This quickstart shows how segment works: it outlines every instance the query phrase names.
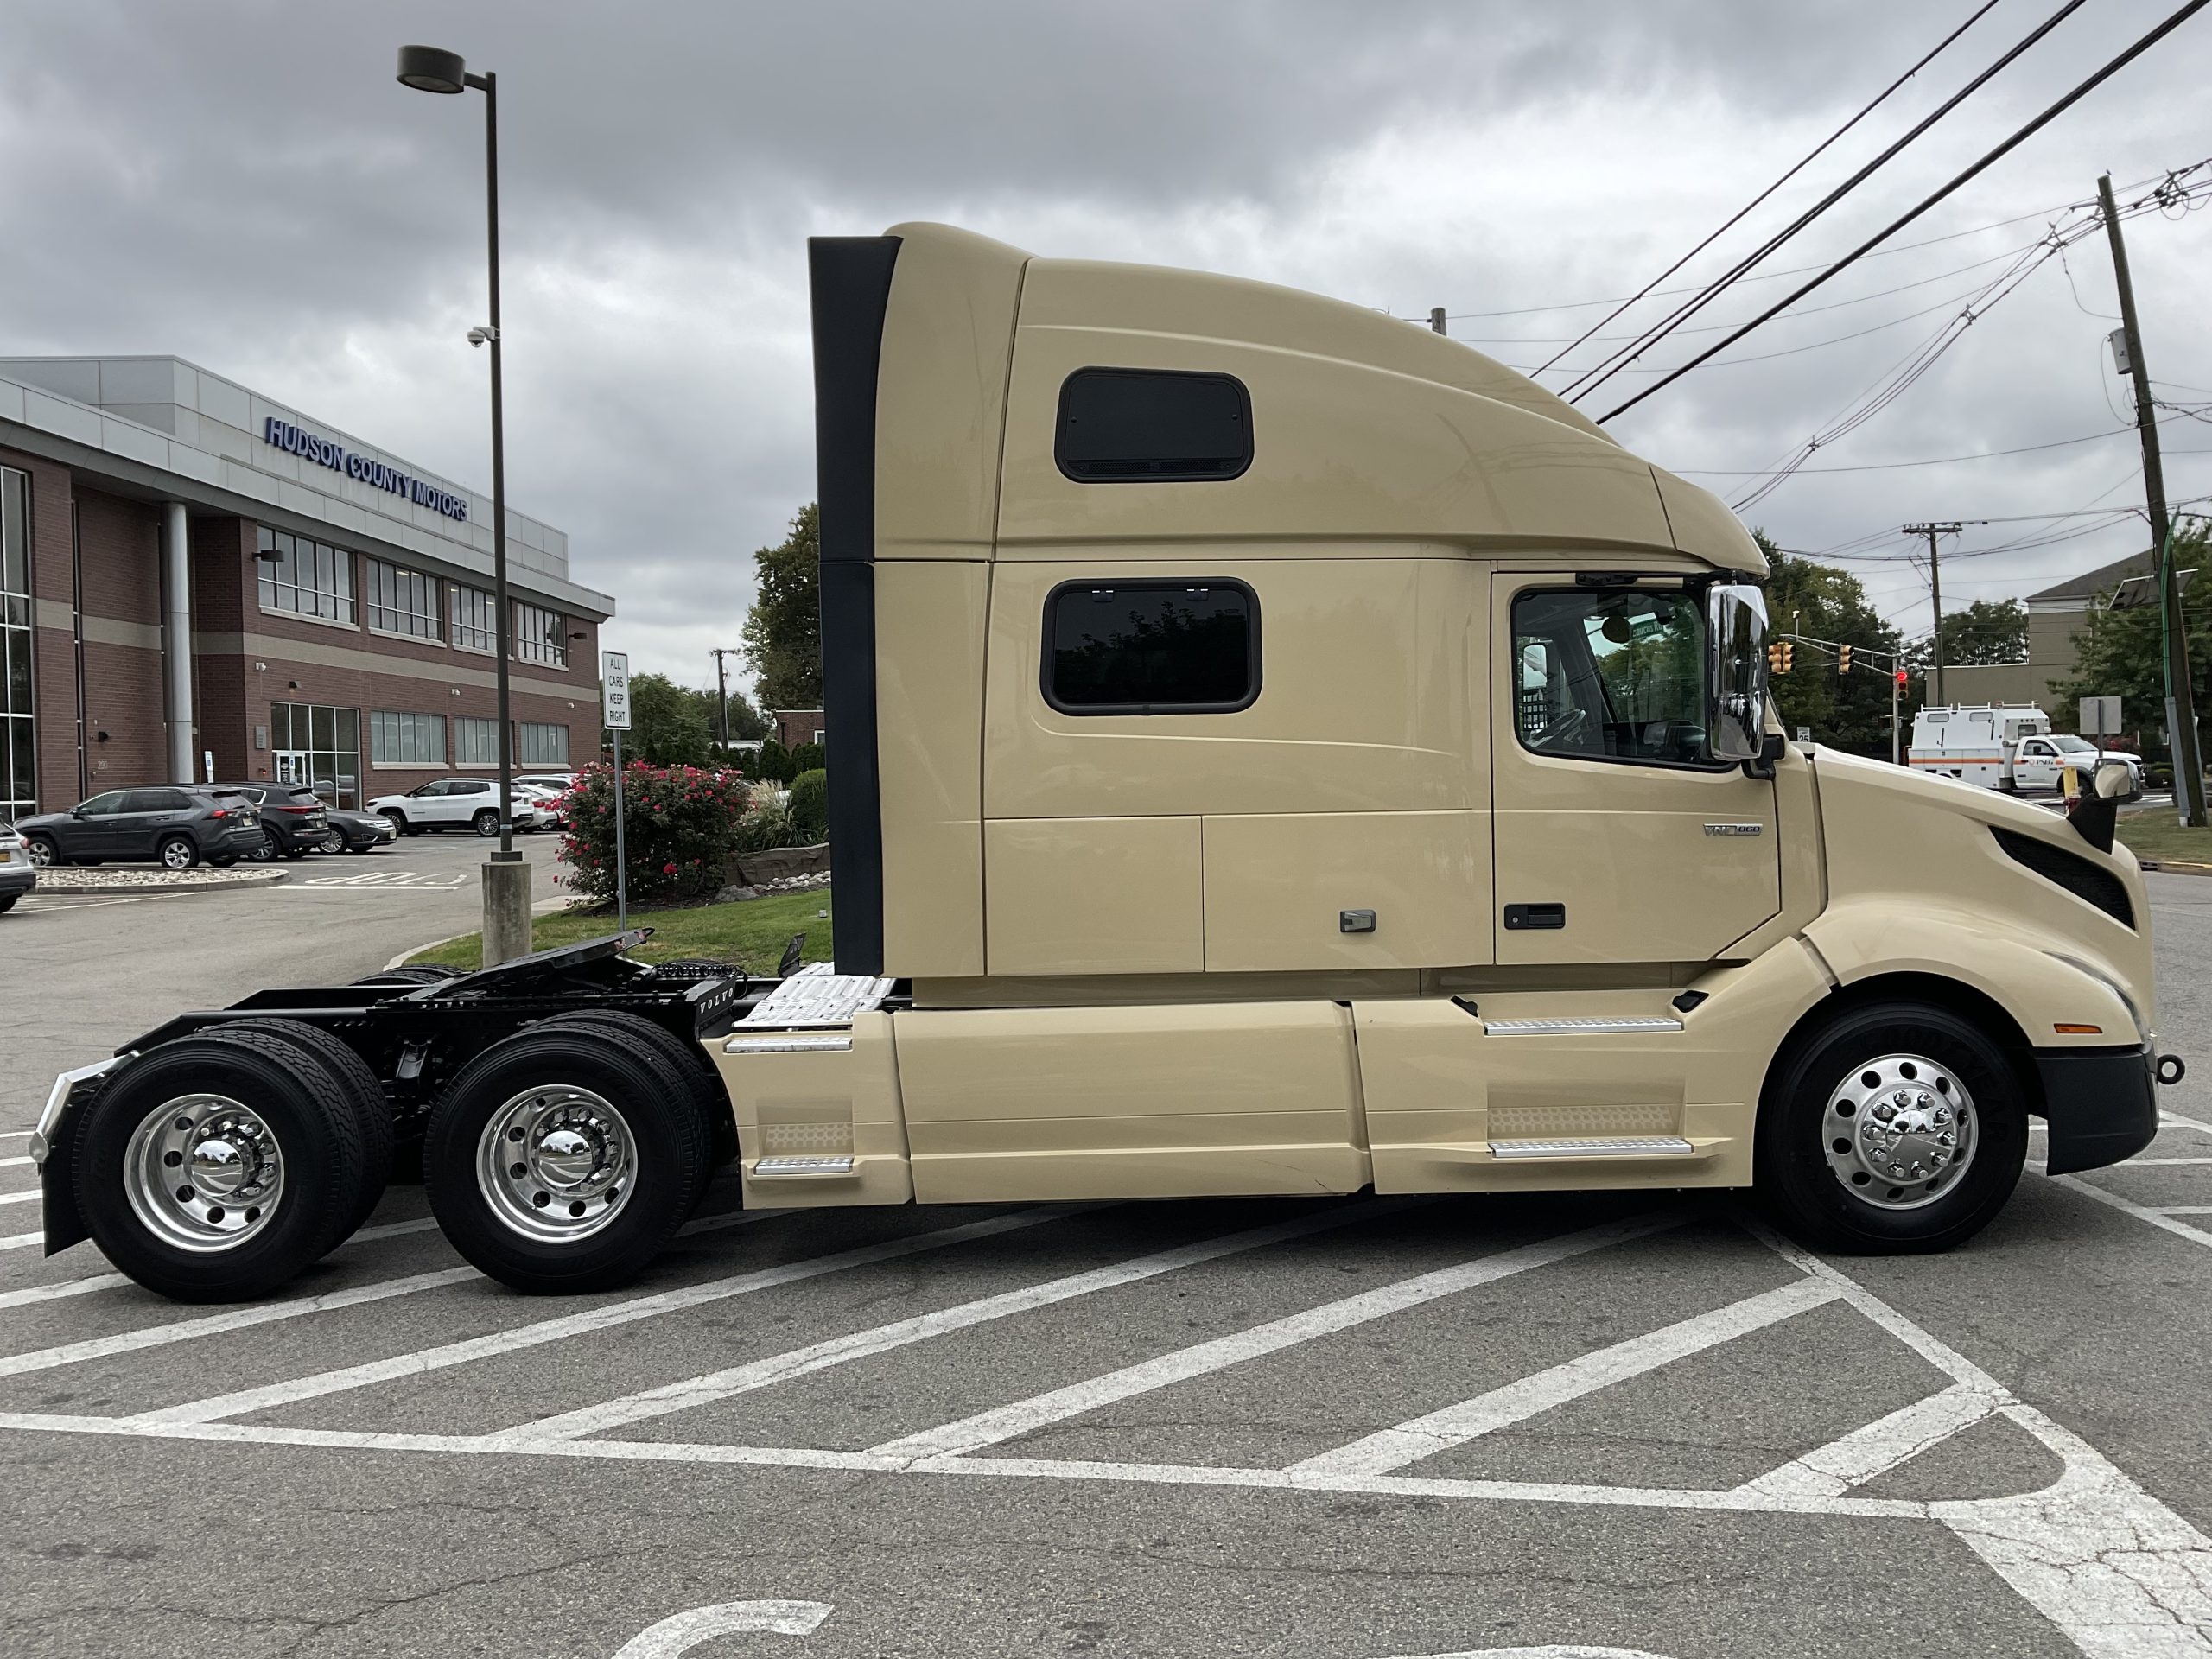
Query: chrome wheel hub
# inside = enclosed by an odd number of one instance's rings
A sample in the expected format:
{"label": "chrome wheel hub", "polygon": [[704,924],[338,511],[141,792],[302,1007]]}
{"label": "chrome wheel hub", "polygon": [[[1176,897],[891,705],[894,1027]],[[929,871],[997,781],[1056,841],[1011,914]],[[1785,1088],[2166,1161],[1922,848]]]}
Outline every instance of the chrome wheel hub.
{"label": "chrome wheel hub", "polygon": [[192,1095],[172,1099],[148,1114],[132,1135],[125,1153],[124,1182],[127,1197],[137,1218],[163,1243],[200,1254],[233,1248],[267,1226],[283,1196],[285,1172],[279,1142],[265,1121],[238,1100],[215,1095]]}
{"label": "chrome wheel hub", "polygon": [[167,868],[177,869],[189,868],[192,858],[191,849],[185,842],[173,841],[165,844],[162,851],[162,862]]}
{"label": "chrome wheel hub", "polygon": [[491,1116],[479,1141],[478,1182],[493,1215],[513,1232],[542,1242],[573,1242],[602,1230],[627,1203],[637,1166],[635,1143],[622,1113],[600,1095],[573,1086],[556,1084],[517,1095]]}
{"label": "chrome wheel hub", "polygon": [[1831,1095],[1823,1119],[1824,1151],[1830,1171],[1856,1197],[1878,1208],[1904,1211],[1926,1205],[1950,1188],[1970,1165],[1978,1148],[1978,1126],[1972,1096],[1956,1076],[1936,1061],[1916,1055],[1887,1055],[1856,1068]]}

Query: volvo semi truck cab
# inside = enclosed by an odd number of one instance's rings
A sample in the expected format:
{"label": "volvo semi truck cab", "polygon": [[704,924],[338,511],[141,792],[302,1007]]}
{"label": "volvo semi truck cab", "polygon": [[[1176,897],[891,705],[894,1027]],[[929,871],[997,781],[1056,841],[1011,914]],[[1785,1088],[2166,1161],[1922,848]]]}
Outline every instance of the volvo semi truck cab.
{"label": "volvo semi truck cab", "polygon": [[[1714,497],[1638,457],[1552,393],[1463,346],[1357,307],[1268,285],[1185,271],[1046,258],[941,226],[811,245],[835,965],[767,982],[637,968],[613,941],[441,983],[276,993],[171,1024],[58,1087],[41,1132],[50,1245],[91,1234],[129,1271],[176,1294],[253,1294],[360,1207],[361,1192],[327,1176],[328,1122],[384,1116],[386,1136],[419,1131],[432,1208],[471,1262],[524,1288],[600,1288],[636,1272],[680,1225],[717,1158],[738,1160],[746,1204],[769,1206],[1753,1186],[1799,1236],[1841,1250],[1931,1250],[1970,1237],[2007,1199],[2040,1117],[2054,1173],[2123,1160],[2155,1134],[2158,1055],[2145,884],[2096,790],[2068,818],[1854,756],[1785,745],[1766,697],[1762,551]],[[300,1236],[273,1244],[287,1203]]]}

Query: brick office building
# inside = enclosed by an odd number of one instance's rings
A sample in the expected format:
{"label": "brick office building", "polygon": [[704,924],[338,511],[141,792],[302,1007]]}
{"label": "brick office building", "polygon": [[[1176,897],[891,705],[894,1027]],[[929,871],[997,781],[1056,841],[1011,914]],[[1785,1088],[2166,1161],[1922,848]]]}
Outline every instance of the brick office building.
{"label": "brick office building", "polygon": [[[497,770],[491,501],[174,357],[0,359],[0,817],[60,809],[111,788],[207,777],[309,782],[337,804],[353,805],[445,775]],[[599,737],[597,635],[614,601],[569,581],[563,533],[510,510],[511,695],[518,770],[567,770],[597,758]]]}

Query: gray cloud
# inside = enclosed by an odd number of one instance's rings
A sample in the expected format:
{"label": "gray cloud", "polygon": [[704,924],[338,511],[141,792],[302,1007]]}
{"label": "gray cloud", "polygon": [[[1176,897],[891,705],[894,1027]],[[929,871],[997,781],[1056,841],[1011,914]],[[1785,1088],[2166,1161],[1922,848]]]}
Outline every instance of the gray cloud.
{"label": "gray cloud", "polygon": [[[803,238],[945,218],[1047,253],[1189,263],[1307,287],[1412,315],[1440,302],[1501,361],[1534,364],[1602,311],[1534,308],[1626,293],[1726,216],[1955,22],[1969,7],[1682,0],[1541,6],[1427,0],[1073,5],[422,3],[344,10],[212,0],[189,7],[79,3],[24,14],[0,73],[2,315],[10,352],[176,350],[461,479],[487,480],[481,361],[460,339],[481,315],[480,108],[397,88],[391,54],[402,39],[445,43],[500,73],[512,494],[571,533],[576,576],[620,596],[619,637],[647,664],[703,681],[708,645],[731,643],[750,594],[750,555],[812,491]],[[1972,289],[1971,263],[2033,240],[2035,220],[1867,261],[1810,303],[1859,302],[1777,322],[1731,355],[1816,350],[1700,370],[1618,423],[1624,440],[1668,466],[1748,470],[1787,453],[1943,320],[1895,321]],[[1847,466],[2005,449],[2118,427],[2100,312],[2113,310],[2107,257],[2093,240],[1993,311],[1897,405],[1815,463]],[[2201,19],[1899,239],[1939,237],[2086,196],[2099,169],[2146,178],[2212,149],[2193,113],[2212,22]],[[1817,548],[1921,516],[2001,518],[2138,498],[2128,440],[1956,466],[1800,476],[1747,515],[1790,545]],[[1799,265],[1841,249],[1949,174],[2164,12],[2167,0],[2099,0],[1775,264]],[[2160,378],[2212,386],[2212,340],[2192,280],[2212,220],[2150,217],[2132,228],[2139,284]],[[1815,175],[1823,188],[2031,27],[2041,11],[2002,5]],[[1962,599],[2023,591],[2140,543],[2129,527],[1975,563],[1945,584]],[[1910,569],[1870,565],[1878,604],[1915,621]],[[2174,496],[2212,491],[2212,464],[2177,453],[2168,468]],[[1726,245],[1738,250],[1812,196],[1809,181]],[[1729,296],[1710,316],[1743,317],[1770,283]]]}

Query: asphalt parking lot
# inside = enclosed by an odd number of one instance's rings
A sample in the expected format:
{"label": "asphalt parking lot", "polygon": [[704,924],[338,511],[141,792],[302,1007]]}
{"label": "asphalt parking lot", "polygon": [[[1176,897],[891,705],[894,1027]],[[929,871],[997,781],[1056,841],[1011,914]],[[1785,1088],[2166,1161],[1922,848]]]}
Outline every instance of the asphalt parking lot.
{"label": "asphalt parking lot", "polygon": [[[21,1137],[0,1141],[0,1545],[10,1556],[0,1610],[10,1655],[809,1655],[1452,1656],[2173,1656],[2212,1654],[2212,1479],[2204,1367],[2212,1331],[2212,880],[2152,875],[2164,1046],[2201,1060],[2143,1159],[2081,1179],[2029,1174],[2006,1214],[1970,1247],[1936,1259],[1817,1259],[1764,1234],[1741,1205],[1710,1198],[1275,1201],[735,1215],[721,1193],[650,1277],[622,1293],[550,1302],[513,1296],[462,1267],[427,1221],[419,1189],[394,1189],[368,1229],[276,1301],[239,1308],[183,1309],[118,1282],[87,1246],[42,1261]],[[441,897],[369,887],[322,896],[226,895],[38,917],[34,973],[6,925],[8,1117],[52,1074],[174,1010],[319,962],[337,980],[473,918],[473,887]],[[124,970],[138,976],[94,1039],[58,988]],[[393,868],[466,870],[482,849],[404,843]],[[253,942],[194,959],[191,905]]]}

